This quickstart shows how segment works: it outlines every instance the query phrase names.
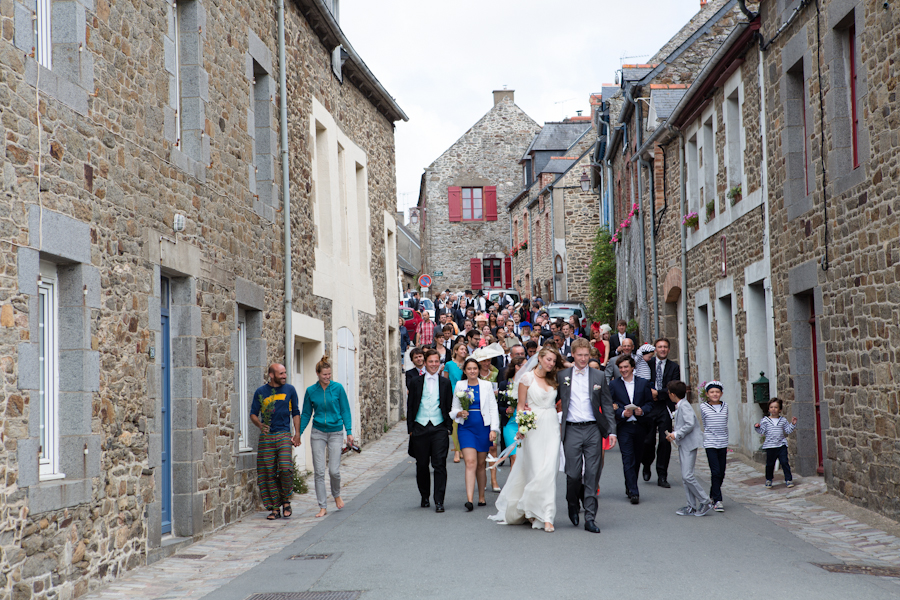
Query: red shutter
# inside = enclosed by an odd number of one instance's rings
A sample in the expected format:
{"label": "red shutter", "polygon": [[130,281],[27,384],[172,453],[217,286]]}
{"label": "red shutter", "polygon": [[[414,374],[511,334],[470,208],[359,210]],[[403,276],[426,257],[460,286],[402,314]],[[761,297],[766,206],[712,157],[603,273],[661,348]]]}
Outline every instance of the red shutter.
{"label": "red shutter", "polygon": [[485,186],[483,189],[484,213],[484,217],[486,221],[495,221],[498,219],[496,186]]}
{"label": "red shutter", "polygon": [[505,286],[508,290],[513,288],[512,275],[512,268],[511,257],[508,256],[504,258],[504,270]]}
{"label": "red shutter", "polygon": [[478,290],[482,289],[482,263],[481,259],[474,258],[470,260],[471,282],[471,290]]}
{"label": "red shutter", "polygon": [[448,197],[449,219],[450,222],[458,222],[462,220],[462,210],[461,187],[450,186],[448,189]]}

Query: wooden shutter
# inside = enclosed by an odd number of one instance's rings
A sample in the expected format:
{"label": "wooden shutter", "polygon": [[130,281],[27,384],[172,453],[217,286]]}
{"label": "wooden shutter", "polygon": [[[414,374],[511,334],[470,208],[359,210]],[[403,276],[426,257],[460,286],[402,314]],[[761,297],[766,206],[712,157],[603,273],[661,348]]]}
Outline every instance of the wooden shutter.
{"label": "wooden shutter", "polygon": [[507,289],[513,289],[512,272],[512,268],[511,257],[508,256],[504,258],[503,272],[504,274],[504,284]]}
{"label": "wooden shutter", "polygon": [[471,290],[478,290],[482,289],[482,259],[474,258],[470,260],[471,282]]}
{"label": "wooden shutter", "polygon": [[451,222],[458,222],[462,220],[462,210],[461,187],[451,186],[448,189],[448,198],[449,220]]}
{"label": "wooden shutter", "polygon": [[498,217],[497,206],[496,186],[485,186],[483,189],[483,199],[484,219],[487,221],[497,221]]}

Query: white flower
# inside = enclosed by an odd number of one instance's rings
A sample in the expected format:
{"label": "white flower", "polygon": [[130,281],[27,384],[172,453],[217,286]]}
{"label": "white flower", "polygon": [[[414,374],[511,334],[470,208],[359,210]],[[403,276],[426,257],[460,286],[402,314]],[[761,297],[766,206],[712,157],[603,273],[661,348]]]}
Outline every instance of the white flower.
{"label": "white flower", "polygon": [[569,386],[570,384],[570,377],[565,377],[565,379],[564,380],[566,385]]}
{"label": "white flower", "polygon": [[530,430],[526,427],[524,426],[520,426],[522,427],[519,427],[519,433],[523,435],[528,434],[526,433]]}
{"label": "white flower", "polygon": [[598,384],[596,384],[593,386],[593,390],[596,391],[601,389],[601,386]]}

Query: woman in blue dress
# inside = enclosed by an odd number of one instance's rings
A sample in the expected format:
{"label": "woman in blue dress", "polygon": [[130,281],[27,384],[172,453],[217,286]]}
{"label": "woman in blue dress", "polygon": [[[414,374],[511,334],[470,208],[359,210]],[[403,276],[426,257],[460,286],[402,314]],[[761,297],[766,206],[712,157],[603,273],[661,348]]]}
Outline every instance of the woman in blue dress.
{"label": "woman in blue dress", "polygon": [[[516,410],[509,404],[508,400],[505,395],[498,401],[498,407],[500,412],[502,428],[502,445],[503,449],[516,442],[515,438],[518,431],[518,425],[515,420]],[[518,393],[513,388],[516,375],[524,365],[526,361],[525,357],[514,357],[510,362],[506,372],[506,379],[499,383],[499,391],[506,392],[513,394]],[[516,448],[509,454],[510,468],[514,465],[515,460]]]}
{"label": "woman in blue dress", "polygon": [[[486,468],[486,460],[490,447],[499,435],[500,423],[497,402],[491,383],[478,379],[480,367],[478,361],[469,356],[462,367],[465,378],[456,384],[450,417],[458,423],[458,439],[465,463],[465,480],[467,500],[465,506],[468,511],[474,510],[473,497],[477,481],[478,499],[478,506],[485,506]],[[458,393],[467,393],[470,403],[467,411],[463,409]]]}

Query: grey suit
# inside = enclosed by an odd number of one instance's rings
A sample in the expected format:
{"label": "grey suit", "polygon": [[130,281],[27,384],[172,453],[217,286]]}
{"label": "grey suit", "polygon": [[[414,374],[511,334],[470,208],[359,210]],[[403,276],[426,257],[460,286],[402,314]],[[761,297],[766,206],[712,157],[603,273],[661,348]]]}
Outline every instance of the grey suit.
{"label": "grey suit", "polygon": [[610,393],[604,374],[596,369],[588,368],[588,390],[593,420],[582,424],[568,423],[574,368],[569,368],[558,372],[559,396],[562,413],[561,436],[565,458],[565,469],[567,480],[567,492],[566,497],[570,507],[577,507],[579,500],[583,501],[585,512],[585,521],[595,521],[598,503],[597,495],[598,483],[602,468],[602,439],[615,432],[615,417]]}
{"label": "grey suit", "polygon": [[675,438],[678,448],[682,474],[688,505],[696,509],[709,502],[709,497],[700,485],[694,474],[694,469],[698,448],[702,446],[703,435],[693,409],[686,399],[677,403],[674,418],[674,429]]}

